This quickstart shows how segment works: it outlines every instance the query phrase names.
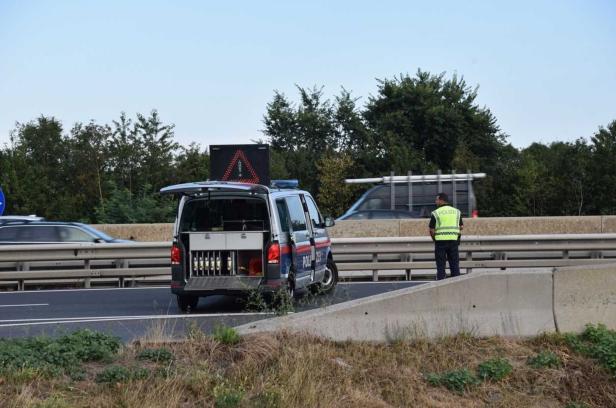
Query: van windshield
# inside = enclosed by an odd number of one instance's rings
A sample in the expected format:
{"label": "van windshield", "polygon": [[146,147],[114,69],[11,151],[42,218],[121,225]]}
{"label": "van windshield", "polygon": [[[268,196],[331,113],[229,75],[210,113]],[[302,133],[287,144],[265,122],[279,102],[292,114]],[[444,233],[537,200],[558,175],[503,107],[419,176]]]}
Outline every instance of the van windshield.
{"label": "van windshield", "polygon": [[186,203],[182,212],[180,227],[180,232],[211,231],[265,231],[269,230],[269,218],[266,203],[263,199],[257,198],[220,197],[212,198],[195,199]]}

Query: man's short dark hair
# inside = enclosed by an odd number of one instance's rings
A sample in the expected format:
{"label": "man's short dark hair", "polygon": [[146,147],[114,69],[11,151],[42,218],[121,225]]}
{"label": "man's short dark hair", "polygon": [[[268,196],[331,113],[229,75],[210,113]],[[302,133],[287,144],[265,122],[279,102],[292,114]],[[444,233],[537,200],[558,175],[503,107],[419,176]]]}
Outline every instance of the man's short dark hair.
{"label": "man's short dark hair", "polygon": [[443,200],[441,201],[449,202],[448,197],[449,196],[445,193],[442,192],[437,194],[438,199]]}

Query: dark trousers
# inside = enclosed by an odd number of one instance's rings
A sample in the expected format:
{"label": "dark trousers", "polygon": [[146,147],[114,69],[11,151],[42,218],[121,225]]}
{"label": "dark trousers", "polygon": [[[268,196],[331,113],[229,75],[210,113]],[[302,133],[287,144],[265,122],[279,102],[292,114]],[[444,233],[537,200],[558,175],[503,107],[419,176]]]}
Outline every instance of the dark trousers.
{"label": "dark trousers", "polygon": [[435,241],[435,256],[437,268],[437,280],[445,279],[446,275],[445,269],[447,260],[449,263],[450,271],[452,277],[460,275],[459,263],[458,240],[449,240],[447,241]]}

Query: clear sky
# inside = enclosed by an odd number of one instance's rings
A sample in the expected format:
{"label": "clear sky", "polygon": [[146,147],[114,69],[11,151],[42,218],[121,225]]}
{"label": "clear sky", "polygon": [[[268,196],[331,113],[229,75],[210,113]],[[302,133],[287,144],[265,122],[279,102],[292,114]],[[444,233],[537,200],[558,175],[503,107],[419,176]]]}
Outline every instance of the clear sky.
{"label": "clear sky", "polygon": [[616,119],[616,2],[612,0],[594,1],[389,1],[235,1],[56,1],[0,0],[0,142],[5,143],[16,121],[27,122],[42,114],[58,117],[67,130],[77,121],[112,122],[123,110],[131,117],[157,108],[164,122],[176,124],[176,140],[183,144],[245,143],[262,136],[262,117],[275,89],[296,100],[295,86],[323,86],[327,96],[334,96],[343,86],[363,101],[376,92],[376,78],[390,78],[401,73],[415,73],[418,68],[432,72],[463,75],[470,85],[479,85],[479,104],[489,107],[514,146],[523,147],[535,141],[547,142],[591,136],[598,128]]}

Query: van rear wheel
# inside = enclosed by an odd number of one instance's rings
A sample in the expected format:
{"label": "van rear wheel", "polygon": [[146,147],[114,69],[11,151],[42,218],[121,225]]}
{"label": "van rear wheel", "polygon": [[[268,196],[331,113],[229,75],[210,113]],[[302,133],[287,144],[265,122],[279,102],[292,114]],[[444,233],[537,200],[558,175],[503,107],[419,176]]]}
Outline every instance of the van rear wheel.
{"label": "van rear wheel", "polygon": [[199,301],[199,297],[195,296],[185,295],[177,295],[177,301],[178,307],[181,311],[185,313],[194,310],[197,306]]}
{"label": "van rear wheel", "polygon": [[335,262],[330,257],[327,262],[323,279],[317,286],[318,292],[323,293],[330,293],[335,287],[338,281],[338,271]]}

